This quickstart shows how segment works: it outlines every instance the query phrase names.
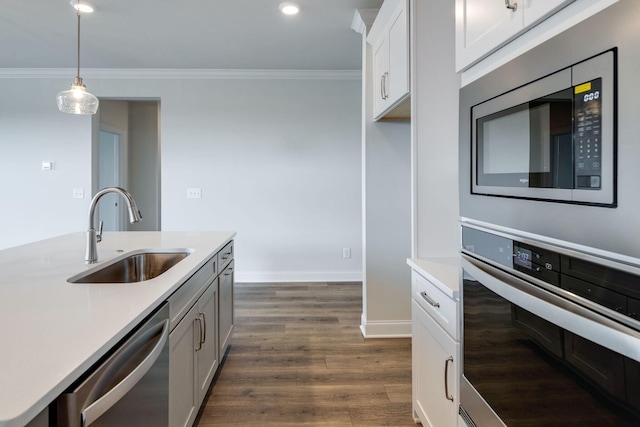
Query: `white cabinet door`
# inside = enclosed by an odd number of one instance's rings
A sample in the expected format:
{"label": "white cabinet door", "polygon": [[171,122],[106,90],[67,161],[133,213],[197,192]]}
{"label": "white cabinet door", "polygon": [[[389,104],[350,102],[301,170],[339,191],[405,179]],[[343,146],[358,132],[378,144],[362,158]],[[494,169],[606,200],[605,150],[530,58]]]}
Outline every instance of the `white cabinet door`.
{"label": "white cabinet door", "polygon": [[456,69],[460,70],[482,58],[525,31],[576,0],[456,0]]}
{"label": "white cabinet door", "polygon": [[217,323],[218,309],[218,287],[216,278],[200,298],[196,305],[198,309],[197,316],[200,336],[198,336],[196,341],[197,371],[196,375],[199,395],[198,402],[198,408],[203,401],[217,369],[219,360],[218,356]]}
{"label": "white cabinet door", "polygon": [[177,325],[171,333],[169,339],[170,352],[169,379],[169,427],[190,427],[196,418],[200,403],[198,398],[199,394],[194,374],[197,361],[195,351],[196,345],[199,341],[200,332],[196,325],[198,309],[197,303]]}
{"label": "white cabinet door", "polygon": [[388,89],[389,67],[389,56],[388,39],[385,37],[379,40],[377,44],[373,45],[373,116],[378,117],[386,110],[389,104],[388,99]]}
{"label": "white cabinet door", "polygon": [[400,2],[395,10],[389,25],[388,37],[389,53],[389,73],[387,81],[388,93],[388,104],[393,105],[409,93],[410,82],[409,73],[409,42],[408,19],[408,12],[406,2]]}
{"label": "white cabinet door", "polygon": [[472,63],[516,35],[523,27],[523,16],[524,8],[520,3],[524,0],[510,0],[510,4],[518,3],[514,10],[507,8],[504,0],[456,0],[456,61],[458,70]]}
{"label": "white cabinet door", "polygon": [[518,0],[523,2],[525,6],[524,19],[524,24],[525,28],[536,24],[540,21],[551,15],[570,3],[571,3],[575,0]]}
{"label": "white cabinet door", "polygon": [[383,118],[386,114],[395,109],[410,93],[409,39],[409,0],[385,0],[372,27],[367,40],[372,45],[373,61],[373,116],[375,120]]}
{"label": "white cabinet door", "polygon": [[416,302],[412,299],[412,332],[413,340],[412,344],[413,374],[413,405],[414,411],[424,426],[437,427],[457,427],[458,415],[458,350],[459,344],[444,331]]}

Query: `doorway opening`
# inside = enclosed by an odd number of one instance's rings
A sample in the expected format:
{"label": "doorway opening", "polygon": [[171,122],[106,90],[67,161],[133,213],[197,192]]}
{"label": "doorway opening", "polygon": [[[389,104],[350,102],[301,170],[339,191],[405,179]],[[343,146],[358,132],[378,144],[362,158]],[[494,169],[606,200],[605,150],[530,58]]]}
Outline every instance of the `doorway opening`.
{"label": "doorway opening", "polygon": [[[125,148],[124,146],[126,130],[121,130],[109,131],[101,128],[99,132],[99,141],[98,154],[99,158],[98,179],[98,188],[102,188],[114,186],[119,187],[125,187],[124,180],[124,156]],[[103,224],[103,231],[119,231],[123,230],[124,213],[124,207],[122,201],[118,195],[110,193],[103,196],[98,207],[98,215]]]}
{"label": "doorway opening", "polygon": [[157,231],[161,230],[160,165],[160,100],[142,100],[100,99],[100,109],[93,119],[92,184],[92,195],[101,189],[110,186],[118,186],[130,191],[144,219],[138,223],[130,225],[124,204],[116,194],[107,194],[101,199],[98,212],[104,231]]}

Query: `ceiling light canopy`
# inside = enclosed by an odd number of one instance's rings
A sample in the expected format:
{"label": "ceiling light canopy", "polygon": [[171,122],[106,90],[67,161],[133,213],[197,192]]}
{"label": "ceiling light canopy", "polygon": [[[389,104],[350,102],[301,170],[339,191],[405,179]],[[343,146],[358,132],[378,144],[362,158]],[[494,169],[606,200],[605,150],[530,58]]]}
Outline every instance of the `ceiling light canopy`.
{"label": "ceiling light canopy", "polygon": [[87,92],[80,76],[80,24],[81,8],[75,6],[81,4],[80,0],[76,0],[74,7],[77,9],[77,68],[77,74],[70,90],[63,91],[58,94],[56,99],[59,111],[72,114],[96,114],[99,103],[98,99],[92,94]]}
{"label": "ceiling light canopy", "polygon": [[284,2],[279,5],[279,9],[285,14],[290,15],[294,15],[298,13],[300,9],[300,7],[298,4],[289,2]]}
{"label": "ceiling light canopy", "polygon": [[91,13],[94,11],[94,7],[91,3],[84,1],[70,0],[70,4],[77,10],[80,12],[85,13]]}

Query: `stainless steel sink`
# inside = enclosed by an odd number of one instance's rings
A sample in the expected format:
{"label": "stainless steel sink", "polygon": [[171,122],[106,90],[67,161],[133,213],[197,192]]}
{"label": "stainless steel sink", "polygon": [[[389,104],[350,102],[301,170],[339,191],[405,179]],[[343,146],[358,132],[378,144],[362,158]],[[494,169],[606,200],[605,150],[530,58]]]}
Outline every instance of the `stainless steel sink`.
{"label": "stainless steel sink", "polygon": [[143,250],[134,252],[95,268],[79,274],[68,279],[69,283],[83,283],[87,284],[96,283],[134,283],[152,279],[161,275],[186,257],[190,254],[190,250],[159,250],[147,251]]}

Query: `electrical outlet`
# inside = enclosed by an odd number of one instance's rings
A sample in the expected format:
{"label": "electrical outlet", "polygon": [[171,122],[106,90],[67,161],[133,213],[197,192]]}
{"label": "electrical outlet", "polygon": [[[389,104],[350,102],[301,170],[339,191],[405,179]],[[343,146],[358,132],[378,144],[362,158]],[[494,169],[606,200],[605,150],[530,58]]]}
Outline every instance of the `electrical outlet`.
{"label": "electrical outlet", "polygon": [[84,193],[83,188],[73,188],[72,191],[72,197],[75,199],[83,199],[84,197]]}
{"label": "electrical outlet", "polygon": [[343,248],[343,259],[347,259],[351,258],[351,249],[349,248]]}
{"label": "electrical outlet", "polygon": [[187,191],[187,198],[192,199],[200,199],[201,197],[201,188],[188,188]]}

